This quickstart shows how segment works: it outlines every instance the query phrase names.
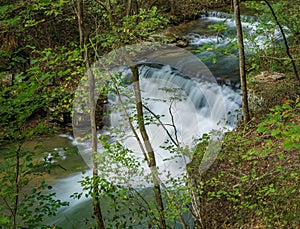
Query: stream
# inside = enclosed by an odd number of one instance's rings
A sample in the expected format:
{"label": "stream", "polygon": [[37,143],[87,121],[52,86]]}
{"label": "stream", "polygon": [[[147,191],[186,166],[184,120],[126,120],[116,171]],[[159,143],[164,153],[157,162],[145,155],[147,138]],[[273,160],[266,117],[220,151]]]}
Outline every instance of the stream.
{"label": "stream", "polygon": [[[153,64],[141,66],[139,70],[141,77],[140,81],[143,97],[150,111],[160,116],[163,123],[176,123],[176,129],[170,125],[166,128],[170,134],[178,139],[182,147],[190,148],[194,147],[194,140],[213,130],[223,131],[230,131],[235,127],[240,117],[241,98],[240,97],[238,60],[235,49],[225,54],[224,48],[228,47],[229,42],[235,39],[235,26],[231,15],[218,12],[211,12],[201,16],[198,20],[188,23],[180,28],[180,32],[190,41],[187,49],[195,53],[194,59],[203,58],[203,62],[210,72],[199,70],[201,74],[194,74],[195,71],[190,71],[192,67],[188,64],[189,59],[181,60],[180,65],[171,66],[167,64]],[[81,192],[81,187],[78,182],[82,179],[82,170],[86,171],[85,176],[92,174],[89,168],[91,164],[88,158],[90,154],[90,142],[78,141],[79,136],[75,131],[74,137],[66,135],[61,135],[46,139],[43,144],[49,148],[40,151],[44,155],[51,156],[51,152],[59,153],[61,157],[58,162],[64,169],[58,168],[52,175],[47,178],[58,198],[64,201],[70,201],[70,206],[59,210],[58,217],[49,219],[47,223],[54,224],[65,229],[72,228],[88,228],[93,208],[90,200],[83,198],[76,200],[69,198],[75,192]],[[184,175],[186,163],[190,161],[192,155],[174,155],[163,149],[171,142],[165,130],[156,123],[147,127],[153,145],[161,175],[161,180],[166,183],[170,177],[177,178]],[[132,156],[140,165],[143,171],[129,171],[117,164],[109,171],[103,171],[109,180],[120,185],[128,185],[137,189],[146,195],[150,192],[149,188],[153,183],[147,179],[150,172],[146,165],[135,141],[130,134],[121,137],[120,142],[132,151]],[[121,110],[110,114],[101,133],[111,137],[113,143],[115,138],[111,131],[112,127],[118,127],[122,133],[130,132],[129,127],[123,124]],[[262,47],[267,37],[261,36],[256,41],[248,42],[246,47],[250,50],[254,46]],[[243,22],[243,26],[250,33],[255,33],[258,23]],[[227,28],[218,34],[211,29],[212,24],[226,24]],[[121,103],[115,95],[109,95],[109,103],[111,107]],[[139,226],[133,224],[133,228],[148,228],[148,223],[141,221]],[[125,68],[122,72],[124,78],[131,78],[129,71]],[[102,206],[103,216],[109,218],[107,206]],[[192,227],[193,221],[191,216],[185,215],[186,219]],[[204,72],[214,79],[210,82],[205,79]],[[176,222],[173,228],[181,228]],[[170,96],[170,90],[174,93],[181,93]],[[202,48],[214,44],[213,48]],[[127,84],[127,89],[132,90],[131,86]],[[177,101],[170,99],[177,96]],[[172,62],[180,63],[175,57],[176,61],[172,60]],[[166,87],[169,92],[161,89]],[[145,111],[147,115],[152,116],[149,112]],[[201,51],[195,52],[200,47]]]}

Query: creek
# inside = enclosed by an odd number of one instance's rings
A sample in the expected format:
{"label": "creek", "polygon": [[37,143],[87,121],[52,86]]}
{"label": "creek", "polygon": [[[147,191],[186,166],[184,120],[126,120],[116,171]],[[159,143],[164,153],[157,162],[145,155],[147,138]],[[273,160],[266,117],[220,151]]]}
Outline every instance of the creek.
{"label": "creek", "polygon": [[[193,59],[189,64],[190,59],[178,60],[178,56],[173,59],[166,54],[166,58],[172,59],[172,63],[176,62],[175,66],[168,65],[161,59],[159,63],[145,65],[139,68],[141,78],[140,82],[144,101],[151,112],[145,112],[150,117],[152,112],[160,116],[162,123],[168,123],[167,131],[178,139],[182,147],[193,148],[194,140],[200,138],[204,133],[208,133],[213,130],[223,130],[230,131],[235,127],[240,117],[241,97],[240,99],[238,60],[235,49],[231,47],[231,52],[225,51],[230,41],[234,40],[235,27],[232,15],[216,12],[212,12],[205,15],[200,16],[198,20],[188,23],[180,28],[180,32],[190,41],[187,49],[195,54],[194,59],[203,58],[203,64],[198,70]],[[86,167],[90,165],[90,142],[80,142],[76,140],[79,135],[75,133],[74,138],[66,135],[57,136],[51,140],[52,151],[59,151],[63,156],[58,162],[68,169],[55,172],[53,177],[48,177],[48,181],[53,186],[58,198],[65,201],[70,201],[70,206],[60,210],[55,219],[49,219],[48,223],[54,224],[65,229],[72,228],[87,228],[90,222],[86,219],[91,218],[93,208],[90,199],[73,200],[69,196],[76,192],[81,192],[82,188],[78,182],[82,179],[82,173],[75,168],[86,169],[85,176],[91,174],[91,170]],[[184,174],[186,165],[191,159],[190,155],[174,155],[165,149],[171,140],[164,130],[158,123],[147,125],[151,141],[153,145],[161,175],[161,180],[166,183],[170,177],[177,178]],[[128,134],[121,138],[120,142],[133,151],[132,157],[141,165],[143,172],[139,171],[130,172],[117,164],[109,171],[104,171],[110,180],[121,185],[129,185],[139,190],[146,195],[150,192],[151,182],[145,177],[149,177],[149,171],[134,139]],[[116,110],[107,118],[105,127],[101,130],[101,134],[112,135],[110,127],[119,127],[124,134],[129,132],[128,126],[124,126],[122,120],[122,112]],[[249,49],[254,46],[263,46],[266,38],[262,36],[251,42],[246,43]],[[256,33],[257,23],[243,22],[243,26],[250,33]],[[211,25],[226,24],[227,28],[217,34],[212,30]],[[119,105],[119,100],[114,94],[108,97],[110,106]],[[78,153],[67,153],[66,146],[73,149],[78,148]],[[103,204],[103,216],[108,218],[108,207]],[[123,77],[131,79],[127,69],[123,69]],[[134,228],[148,228],[146,221],[144,225],[133,225]],[[191,226],[193,222],[191,216],[185,216]],[[58,142],[65,142],[65,146],[58,144]],[[132,90],[131,86],[127,84],[127,89]],[[176,130],[171,124],[176,123]],[[182,228],[175,223],[175,228]],[[203,68],[207,66],[210,72]],[[79,154],[84,159],[78,159]],[[201,51],[195,52],[200,47]],[[209,81],[205,74],[209,75]],[[176,94],[170,95],[170,91]]]}

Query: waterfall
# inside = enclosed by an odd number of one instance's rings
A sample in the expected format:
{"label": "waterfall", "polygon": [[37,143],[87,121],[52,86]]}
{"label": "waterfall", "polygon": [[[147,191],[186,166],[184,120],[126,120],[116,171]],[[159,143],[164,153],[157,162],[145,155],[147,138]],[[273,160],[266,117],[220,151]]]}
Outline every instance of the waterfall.
{"label": "waterfall", "polygon": [[[211,133],[211,139],[218,141],[224,132],[234,128],[240,117],[241,100],[238,79],[238,64],[237,59],[234,55],[218,58],[216,65],[199,61],[199,57],[211,52],[194,54],[188,51],[173,47],[163,46],[158,53],[148,56],[144,56],[134,63],[139,65],[140,83],[143,102],[146,107],[144,111],[147,123],[146,127],[152,145],[154,149],[161,180],[167,184],[170,178],[179,178],[186,173],[186,165],[192,158],[192,149],[204,133],[218,132],[217,136]],[[120,107],[120,102],[117,96],[111,93],[108,97],[109,103],[108,107],[113,111],[106,116],[105,126],[99,133],[99,138],[105,136],[111,145],[119,142],[129,150],[128,158],[136,161],[139,166],[131,170],[127,168],[120,162],[114,162],[103,156],[103,164],[99,168],[108,180],[117,184],[132,186],[136,188],[150,187],[153,183],[149,177],[150,172],[139,147],[124,117],[124,113]],[[74,138],[73,142],[78,148],[80,154],[87,164],[91,165],[91,144],[89,140],[83,140],[82,136],[89,132],[89,116],[83,112],[87,108],[86,83],[84,79],[76,93],[84,95],[75,101],[73,121]],[[121,73],[122,93],[121,97],[127,106],[135,127],[137,127],[136,119],[134,115],[133,90],[131,83],[131,74],[128,68],[122,66],[122,61],[117,60],[111,61],[115,65],[112,67]],[[216,43],[220,41],[220,45],[226,45],[227,39],[223,36],[209,36],[197,33],[187,33],[190,40],[190,45],[196,47],[209,43]],[[81,192],[78,182],[82,175],[78,173],[71,177],[59,180],[54,186],[54,190],[66,190],[65,186],[73,187],[77,190],[58,192],[65,198],[75,192]],[[166,129],[173,139],[178,139],[182,152],[177,152],[168,148],[172,143]],[[218,21],[208,17],[203,17],[198,20],[206,20],[212,23]],[[96,78],[99,74],[99,63],[94,66]],[[206,170],[211,164],[204,164],[200,170]],[[72,201],[71,205],[75,210],[78,202]],[[70,215],[72,211],[67,210],[63,214]],[[98,149],[100,153],[104,150],[100,145]],[[153,114],[160,117],[160,122],[155,118]],[[134,47],[130,50],[139,50],[139,47]],[[223,15],[219,20],[224,20]],[[217,154],[213,154],[214,160]],[[118,57],[118,52],[114,55]],[[161,126],[162,122],[165,128]]]}
{"label": "waterfall", "polygon": [[[170,177],[177,178],[184,174],[186,165],[191,160],[192,155],[177,153],[169,149],[171,140],[169,134],[173,139],[177,138],[181,148],[192,149],[195,145],[194,140],[200,138],[204,133],[208,133],[214,130],[232,129],[235,125],[237,120],[237,113],[241,104],[239,92],[226,85],[221,86],[214,82],[208,82],[197,76],[188,76],[183,74],[177,69],[175,69],[168,65],[154,67],[144,65],[139,68],[141,93],[143,98],[143,104],[148,108],[143,110],[147,119],[153,119],[145,126],[150,137],[150,141],[154,149],[157,164],[160,174],[160,178],[163,182],[167,182]],[[120,164],[112,165],[114,162],[110,161],[111,170],[107,171],[107,163],[105,169],[106,177],[119,184],[125,184],[136,187],[146,187],[152,184],[147,177],[150,177],[150,171],[137,142],[130,129],[117,97],[114,94],[109,97],[109,103],[113,109],[109,116],[110,121],[105,128],[104,134],[112,137],[111,142],[116,141],[121,142],[124,146],[132,151],[131,157],[136,159],[141,166],[139,171],[135,170],[131,172],[126,168],[122,169]],[[127,89],[122,97],[123,103],[130,104],[127,109],[130,114],[134,114],[134,109],[130,108],[134,106],[133,97],[133,90],[131,85],[126,85]],[[123,76],[128,81],[131,77],[129,70],[122,68]],[[118,128],[118,133],[123,133],[122,138],[115,133],[116,128]],[[154,118],[154,114],[160,117],[160,123]],[[137,128],[137,123],[133,120],[133,125]]]}

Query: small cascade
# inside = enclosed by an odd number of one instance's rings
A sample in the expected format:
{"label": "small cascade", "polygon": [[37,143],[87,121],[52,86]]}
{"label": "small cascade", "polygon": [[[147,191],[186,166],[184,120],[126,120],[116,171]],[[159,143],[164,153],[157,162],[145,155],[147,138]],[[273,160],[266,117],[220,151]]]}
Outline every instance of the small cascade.
{"label": "small cascade", "polygon": [[[225,31],[220,31],[218,35],[212,35],[192,33],[189,34],[185,37],[190,40],[189,44],[195,46],[201,46],[207,44],[219,44],[220,46],[224,46],[233,41],[234,42],[236,41],[235,34],[235,19],[233,14],[226,13],[222,12],[212,11],[200,15],[199,24],[202,24],[202,26],[207,27],[214,24],[224,24],[228,27]],[[242,25],[245,33],[245,47],[248,52],[251,53],[253,49],[264,49],[269,46],[273,45],[273,44],[282,40],[281,34],[279,30],[274,28],[278,27],[271,22],[265,23],[258,21],[255,17],[251,16],[241,16],[242,21]],[[207,32],[207,28],[202,30]],[[287,32],[288,30],[286,27],[285,29]]]}
{"label": "small cascade", "polygon": [[224,19],[230,18],[234,17],[230,14],[224,12],[216,11],[207,11],[205,12],[200,14],[200,18],[211,18]]}
{"label": "small cascade", "polygon": [[[239,81],[238,52],[234,45],[236,42],[236,36],[235,19],[233,14],[221,12],[213,11],[211,12],[206,12],[200,15],[198,21],[192,28],[188,28],[185,32],[190,45],[194,47],[194,53],[205,63],[216,78],[219,84],[226,85],[238,89],[240,86]],[[282,37],[280,32],[275,25],[270,22],[266,23],[256,20],[256,18],[252,16],[241,16],[244,33],[244,40],[246,55],[250,55],[260,49],[264,49],[273,45],[278,42],[282,41]],[[218,33],[210,27],[214,25],[226,25],[227,28],[218,32]],[[288,32],[288,28],[284,28],[286,32]]]}

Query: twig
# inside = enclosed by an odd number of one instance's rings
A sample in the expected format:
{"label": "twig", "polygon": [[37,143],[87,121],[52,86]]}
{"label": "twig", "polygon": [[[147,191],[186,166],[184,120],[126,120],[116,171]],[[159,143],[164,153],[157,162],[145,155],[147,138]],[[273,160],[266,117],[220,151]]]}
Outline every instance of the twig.
{"label": "twig", "polygon": [[297,69],[296,65],[291,54],[290,55],[289,47],[286,36],[285,35],[284,31],[280,23],[279,22],[277,17],[274,11],[274,10],[271,5],[268,1],[269,0],[264,0],[264,1],[268,6],[271,11],[272,14],[279,28],[281,33],[284,40],[284,43],[286,48],[286,52],[292,64],[293,68],[296,78],[300,81],[300,79]]}
{"label": "twig", "polygon": [[157,115],[151,110],[146,106],[144,104],[143,107],[153,115],[158,121],[161,125],[162,127],[166,132],[170,139],[177,147],[179,146],[173,138],[166,127],[165,126],[170,124],[163,124],[160,119],[158,115]]}
{"label": "twig", "polygon": [[178,147],[180,144],[178,138],[177,128],[176,128],[173,114],[171,109],[172,107],[173,101],[172,101],[169,107],[169,113],[171,117],[172,125],[173,128],[175,133],[175,137],[177,142]]}

